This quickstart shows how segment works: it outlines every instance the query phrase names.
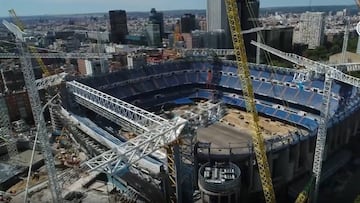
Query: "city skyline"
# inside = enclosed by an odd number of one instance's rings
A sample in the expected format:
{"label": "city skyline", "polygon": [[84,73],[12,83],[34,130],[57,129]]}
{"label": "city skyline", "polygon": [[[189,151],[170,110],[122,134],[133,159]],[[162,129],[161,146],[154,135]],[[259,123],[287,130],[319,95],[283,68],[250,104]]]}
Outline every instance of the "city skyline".
{"label": "city skyline", "polygon": [[[7,17],[8,15],[7,11],[13,7],[20,16],[41,15],[72,14],[106,12],[110,10],[122,9],[128,11],[150,11],[151,8],[155,8],[160,11],[165,10],[199,9],[206,9],[206,0],[184,0],[180,1],[170,0],[155,0],[151,1],[145,0],[106,0],[102,1],[96,0],[55,0],[51,1],[43,0],[32,0],[31,4],[24,4],[24,0],[14,0],[10,1],[3,1],[0,10],[0,17]],[[281,0],[260,0],[260,7],[275,7],[298,6],[310,6],[309,2]],[[354,0],[345,0],[340,2],[337,0],[312,0],[311,6],[324,5],[348,5],[355,4]]]}

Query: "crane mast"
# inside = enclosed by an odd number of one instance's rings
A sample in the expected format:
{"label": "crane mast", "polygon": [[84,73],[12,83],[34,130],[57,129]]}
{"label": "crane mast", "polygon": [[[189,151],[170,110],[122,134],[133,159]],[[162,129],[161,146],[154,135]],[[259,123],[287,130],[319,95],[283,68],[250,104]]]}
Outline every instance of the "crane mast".
{"label": "crane mast", "polygon": [[[17,26],[11,24],[7,24],[7,28],[15,35],[16,39],[16,45],[19,51],[21,67],[23,73],[25,84],[27,90],[30,103],[34,119],[35,124],[38,128],[39,140],[41,145],[41,149],[44,157],[45,163],[46,168],[48,173],[48,181],[52,197],[52,201],[56,203],[58,202],[62,202],[61,192],[60,191],[56,175],[56,170],[51,148],[49,144],[49,140],[48,133],[45,121],[43,118],[42,111],[41,102],[38,90],[35,82],[35,77],[33,69],[29,55],[27,51],[27,46],[23,37],[23,30]],[[21,22],[17,17],[15,19],[21,27],[22,26]],[[14,17],[14,11],[10,9],[9,13]]]}
{"label": "crane mast", "polygon": [[[15,20],[15,24],[19,27],[21,31],[24,31],[25,27],[21,20],[19,18],[16,14],[15,10],[14,9],[10,9],[9,12],[10,16]],[[50,76],[50,74],[46,66],[43,61],[40,57],[35,57],[35,58],[41,69],[42,70],[45,77]],[[34,53],[38,53],[37,52],[36,48],[32,46],[28,46],[29,51],[34,54]]]}
{"label": "crane mast", "polygon": [[235,55],[238,68],[238,72],[242,87],[243,95],[245,99],[246,103],[246,109],[248,113],[250,113],[252,120],[251,122],[253,130],[252,139],[261,181],[265,200],[268,203],[272,203],[276,201],[271,176],[270,170],[266,154],[266,150],[264,138],[262,137],[259,124],[259,119],[255,104],[253,87],[252,86],[252,82],[250,78],[250,72],[247,60],[246,52],[243,37],[241,33],[241,27],[238,10],[237,4],[235,0],[225,0],[229,25],[231,31],[234,50]]}
{"label": "crane mast", "polygon": [[30,59],[26,55],[28,54],[25,50],[24,46],[26,46],[24,43],[18,40],[18,48],[20,52],[21,58],[20,57],[22,71],[24,76],[25,84],[28,94],[30,102],[35,124],[38,128],[39,139],[41,146],[42,151],[44,158],[46,167],[48,174],[49,184],[53,202],[61,202],[62,197],[60,191],[56,176],[56,170],[51,148],[49,144],[49,140],[48,133],[45,121],[42,117],[41,101],[35,82],[34,84],[35,78],[33,70]]}
{"label": "crane mast", "polygon": [[[329,108],[330,110],[331,93],[331,89],[333,81],[334,80],[340,81],[358,88],[360,88],[360,79],[354,77],[346,74],[335,68],[297,55],[280,51],[266,45],[253,41],[250,43],[262,49],[282,58],[289,61],[301,66],[305,67],[307,72],[316,74],[325,75],[323,92],[323,98],[322,105],[320,110],[321,114],[318,128],[315,148],[312,173],[313,172],[315,178],[315,182],[312,202],[317,202],[318,192],[320,184],[321,179],[321,172],[326,142],[327,128],[330,115]],[[302,193],[298,199],[301,200],[305,199],[305,193]],[[306,80],[310,80],[312,78],[305,78]]]}

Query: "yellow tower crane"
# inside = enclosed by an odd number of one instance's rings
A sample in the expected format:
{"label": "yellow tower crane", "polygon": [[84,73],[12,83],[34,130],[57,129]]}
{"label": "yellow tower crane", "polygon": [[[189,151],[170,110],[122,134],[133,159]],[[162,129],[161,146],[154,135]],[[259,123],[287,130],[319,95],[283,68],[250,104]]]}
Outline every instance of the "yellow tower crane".
{"label": "yellow tower crane", "polygon": [[[25,27],[21,20],[19,18],[16,14],[15,10],[13,9],[11,9],[7,12],[9,12],[10,16],[14,19],[15,23],[21,30],[22,31],[24,31]],[[44,78],[45,77],[50,76],[50,74],[46,66],[43,61],[40,57],[37,57],[35,58],[37,62],[42,70]],[[32,46],[29,46],[29,50],[32,54],[36,54],[37,52],[36,48]]]}
{"label": "yellow tower crane", "polygon": [[241,33],[241,25],[239,17],[238,8],[236,0],[225,0],[229,25],[231,32],[235,55],[238,68],[238,73],[242,88],[244,98],[246,102],[246,109],[248,113],[250,113],[252,120],[250,121],[252,128],[252,140],[256,157],[259,172],[263,191],[266,203],[272,203],[276,202],[271,176],[269,165],[267,160],[265,142],[260,130],[259,119],[255,104],[254,93],[251,79],[250,78],[250,72],[247,60],[247,57],[243,37]]}

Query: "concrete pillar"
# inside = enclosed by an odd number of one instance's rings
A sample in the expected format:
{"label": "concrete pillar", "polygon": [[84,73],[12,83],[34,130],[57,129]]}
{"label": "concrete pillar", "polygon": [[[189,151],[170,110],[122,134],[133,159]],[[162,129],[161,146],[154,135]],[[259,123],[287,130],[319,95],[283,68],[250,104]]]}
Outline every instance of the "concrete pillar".
{"label": "concrete pillar", "polygon": [[272,178],[275,178],[280,175],[281,177],[282,175],[285,180],[288,174],[287,174],[289,170],[291,170],[289,166],[290,154],[290,150],[291,149],[287,148],[283,150],[279,153],[279,155],[278,160],[276,165],[273,166],[274,170],[273,175],[274,177]]}
{"label": "concrete pillar", "polygon": [[248,175],[249,173],[248,177],[249,187],[248,185],[249,189],[250,190],[251,190],[253,186],[253,178],[254,172],[253,174],[254,168],[253,162],[254,164],[254,158],[255,158],[252,150],[250,150],[250,154],[248,162]]}
{"label": "concrete pillar", "polygon": [[[300,146],[301,142],[300,142],[294,146],[290,148],[292,156],[290,159],[290,162],[294,163],[293,164],[293,172],[297,171],[299,168],[300,152]],[[291,160],[292,157],[293,160]],[[294,175],[293,173],[292,176]]]}
{"label": "concrete pillar", "polygon": [[358,40],[356,53],[359,54],[360,54],[360,36],[359,34]]}
{"label": "concrete pillar", "polygon": [[182,189],[181,185],[182,179],[181,167],[182,167],[180,154],[179,145],[174,145],[173,148],[174,154],[174,158],[176,170],[176,192],[177,202],[182,202]]}
{"label": "concrete pillar", "polygon": [[[351,119],[355,122],[355,123],[352,134],[352,136],[356,136],[358,129],[360,121],[357,119]],[[352,117],[353,118],[355,118],[353,117],[357,114],[353,114]]]}

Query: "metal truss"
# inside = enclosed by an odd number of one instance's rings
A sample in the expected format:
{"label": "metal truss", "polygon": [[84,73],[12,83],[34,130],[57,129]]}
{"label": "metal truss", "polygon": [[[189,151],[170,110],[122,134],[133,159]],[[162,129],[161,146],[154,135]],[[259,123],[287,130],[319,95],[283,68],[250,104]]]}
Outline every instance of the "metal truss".
{"label": "metal truss", "polygon": [[166,124],[167,120],[159,116],[152,113],[146,111],[133,105],[120,100],[114,97],[104,93],[95,89],[80,83],[76,81],[66,82],[69,90],[74,96],[79,98],[93,105],[102,109],[105,113],[116,115],[116,119],[120,119],[140,128],[147,132],[153,128],[160,125]]}
{"label": "metal truss", "polygon": [[42,112],[40,96],[36,86],[34,82],[35,80],[34,72],[32,68],[30,58],[24,57],[27,53],[25,47],[26,45],[22,42],[18,42],[17,45],[20,52],[21,57],[20,59],[22,71],[24,76],[25,86],[26,86],[30,102],[34,118],[35,123],[38,127],[39,139],[41,146],[42,152],[44,157],[46,168],[48,173],[50,190],[52,195],[52,202],[61,202],[62,200],[61,194],[58,192],[60,191],[56,176],[56,171],[54,159],[51,148],[49,144],[49,139],[45,121],[42,116]]}
{"label": "metal truss", "polygon": [[7,148],[8,154],[10,158],[14,158],[18,153],[17,146],[17,140],[12,137],[11,130],[9,115],[8,110],[5,99],[2,95],[0,98],[0,136],[6,143],[7,141]]}
{"label": "metal truss", "polygon": [[170,121],[113,97],[97,90],[75,81],[70,82],[67,82],[67,86],[72,94],[74,94],[76,101],[88,108],[93,109],[97,108],[96,112],[107,112],[107,114],[112,116],[107,119],[116,120],[123,120],[139,128],[143,129],[143,133],[132,139],[120,145],[116,148],[105,152],[91,159],[83,164],[81,168],[86,168],[91,171],[93,170],[102,169],[109,174],[113,174],[138,161],[144,157],[158,150],[164,146],[176,140],[184,127],[187,121],[179,117],[177,117]]}
{"label": "metal truss", "polygon": [[179,52],[182,56],[186,57],[193,56],[191,57],[206,56],[210,56],[216,54],[214,55],[223,56],[234,55],[234,50],[232,49],[208,49],[204,48],[206,49],[180,49]]}
{"label": "metal truss", "polygon": [[84,163],[91,171],[102,168],[108,173],[112,174],[117,172],[131,164],[133,164],[148,155],[158,150],[168,144],[176,140],[184,127],[186,123],[186,120],[179,117],[176,117],[175,119],[164,125],[161,125],[155,128],[150,131],[131,139],[124,143],[120,145],[115,149],[110,150],[106,152],[91,159]]}
{"label": "metal truss", "polygon": [[266,45],[253,41],[250,43],[261,48],[279,57],[294,63],[300,66],[302,66],[306,68],[306,70],[301,70],[298,71],[305,73],[307,69],[309,71],[315,72],[313,73],[318,74],[324,75],[328,73],[328,75],[327,76],[331,78],[348,84],[359,88],[360,86],[360,79],[357,78],[346,74],[336,68],[329,65],[323,64],[306,58],[295,54],[283,52]]}
{"label": "metal truss", "polygon": [[315,74],[325,75],[323,100],[321,108],[321,113],[317,135],[314,158],[313,163],[313,172],[315,176],[315,186],[314,190],[313,197],[314,202],[316,202],[320,183],[321,172],[326,142],[326,138],[328,123],[330,115],[329,109],[330,109],[331,90],[332,82],[333,80],[337,80],[348,84],[358,88],[360,87],[360,79],[351,76],[344,73],[340,70],[334,67],[327,65],[296,55],[297,54],[286,53],[260,43],[252,41],[251,44],[261,48],[279,57],[304,67],[309,71]]}
{"label": "metal truss", "polygon": [[61,73],[59,74],[53,75],[43,78],[36,80],[35,82],[38,90],[45,89],[49,87],[54,86],[61,84],[62,81],[63,83],[65,76],[66,78],[67,73]]}
{"label": "metal truss", "polygon": [[344,63],[342,64],[332,64],[328,65],[331,66],[339,70],[345,71],[349,72],[360,71],[360,63]]}

